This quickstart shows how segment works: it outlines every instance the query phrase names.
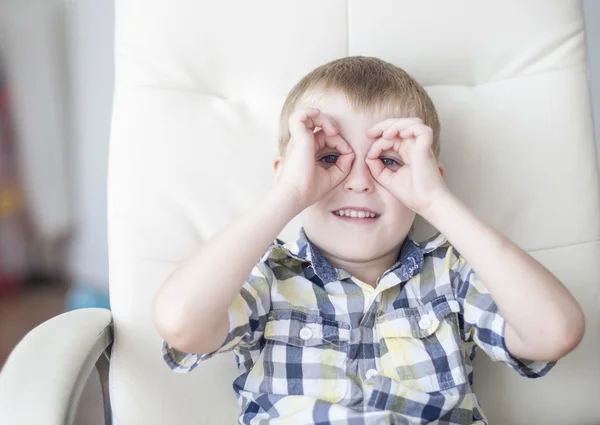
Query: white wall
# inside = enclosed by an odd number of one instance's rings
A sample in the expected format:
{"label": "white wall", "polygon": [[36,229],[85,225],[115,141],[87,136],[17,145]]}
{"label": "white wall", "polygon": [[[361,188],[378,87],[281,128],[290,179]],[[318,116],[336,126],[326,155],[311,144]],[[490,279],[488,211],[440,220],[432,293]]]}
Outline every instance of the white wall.
{"label": "white wall", "polygon": [[596,139],[598,159],[600,165],[600,1],[596,0],[584,0],[584,6],[586,22],[586,32],[589,56],[589,68],[593,101]]}
{"label": "white wall", "polygon": [[106,215],[106,189],[108,150],[114,79],[113,40],[114,6],[111,0],[81,0],[74,2],[70,2],[67,11],[66,27],[70,89],[70,115],[73,119],[71,130],[71,138],[73,142],[72,159],[74,170],[74,214],[77,233],[72,246],[70,262],[72,272],[79,283],[107,287],[108,278],[107,232]]}

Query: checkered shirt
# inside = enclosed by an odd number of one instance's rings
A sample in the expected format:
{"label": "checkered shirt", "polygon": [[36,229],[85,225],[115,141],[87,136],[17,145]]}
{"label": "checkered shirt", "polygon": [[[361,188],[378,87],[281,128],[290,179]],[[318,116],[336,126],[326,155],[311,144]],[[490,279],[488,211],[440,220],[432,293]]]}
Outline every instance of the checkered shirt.
{"label": "checkered shirt", "polygon": [[493,360],[503,362],[524,376],[532,378],[544,376],[555,363],[534,362],[516,358],[509,353],[504,340],[505,321],[488,291],[462,256],[439,234],[419,245],[409,234],[402,245],[397,263],[385,272],[375,288],[357,279],[344,270],[331,265],[301,230],[298,240],[291,243],[275,241],[254,268],[229,310],[230,331],[222,347],[214,353],[204,354],[183,353],[163,342],[163,358],[174,372],[188,372],[217,353],[235,351],[240,374],[232,385],[242,409],[238,424],[336,424],[366,425],[377,424],[489,424],[473,391],[473,361],[478,347]]}

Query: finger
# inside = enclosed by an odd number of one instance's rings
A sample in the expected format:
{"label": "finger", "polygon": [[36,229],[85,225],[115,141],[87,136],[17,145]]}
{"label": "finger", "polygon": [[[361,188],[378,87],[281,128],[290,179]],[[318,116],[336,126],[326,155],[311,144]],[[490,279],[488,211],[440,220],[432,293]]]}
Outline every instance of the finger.
{"label": "finger", "polygon": [[378,159],[380,155],[384,152],[389,150],[393,150],[396,144],[396,140],[379,139],[373,143],[367,155],[367,159]]}
{"label": "finger", "polygon": [[288,121],[288,125],[290,130],[290,133],[295,132],[299,132],[304,133],[307,128],[314,128],[313,120],[317,118],[320,114],[320,110],[316,108],[301,107],[294,111],[290,117]]}
{"label": "finger", "polygon": [[432,143],[433,139],[433,131],[430,127],[423,124],[415,124],[401,130],[400,135],[401,138],[414,138],[420,146],[425,147],[430,147]]}
{"label": "finger", "polygon": [[289,118],[295,121],[305,122],[309,119],[315,118],[319,116],[321,112],[318,108],[306,107],[298,107]]}
{"label": "finger", "polygon": [[351,169],[355,156],[356,155],[352,152],[345,154],[340,156],[332,167],[328,168],[326,171],[330,174],[331,180],[336,186],[344,180],[349,173]]}
{"label": "finger", "polygon": [[410,137],[411,138],[406,138],[402,139],[401,145],[398,151],[399,154],[403,160],[405,164],[407,164],[412,162],[411,156],[411,152],[414,152],[414,146],[416,142],[414,138]]}
{"label": "finger", "polygon": [[388,118],[377,123],[371,127],[367,130],[367,133],[373,132],[373,134],[377,133],[378,130],[380,134],[382,133],[390,127],[398,118]]}
{"label": "finger", "polygon": [[303,112],[300,118],[300,122],[307,128],[312,130],[317,126],[315,122],[319,118],[320,114],[320,110],[316,108],[309,108]]}
{"label": "finger", "polygon": [[367,136],[374,138],[378,137],[395,124],[400,123],[407,123],[404,125],[414,124],[422,121],[418,118],[389,118],[377,123],[367,130]]}
{"label": "finger", "polygon": [[328,115],[324,114],[320,114],[320,115],[312,119],[315,126],[322,128],[325,133],[329,136],[336,136],[339,132],[339,127],[336,121]]}
{"label": "finger", "polygon": [[381,134],[382,136],[384,130],[380,129],[382,128],[377,128],[374,127],[370,128],[369,128],[366,133],[367,137],[375,139],[381,137]]}
{"label": "finger", "polygon": [[401,131],[407,128],[417,125],[422,125],[422,121],[417,118],[409,118],[405,119],[398,119],[383,132],[382,137],[386,138],[401,137]]}
{"label": "finger", "polygon": [[385,139],[391,140],[395,138],[400,138],[400,133],[402,129],[397,125],[393,125],[393,126],[389,128],[385,131],[382,133],[381,137]]}
{"label": "finger", "polygon": [[415,137],[432,134],[433,131],[430,127],[423,124],[413,124],[402,129],[400,134],[404,137]]}
{"label": "finger", "polygon": [[337,150],[341,155],[352,153],[352,149],[348,143],[339,135],[329,136],[321,131],[315,134],[315,138],[320,149],[327,147]]}
{"label": "finger", "polygon": [[378,183],[385,187],[389,187],[394,174],[391,170],[386,167],[379,159],[371,159],[367,158],[366,162],[373,177]]}

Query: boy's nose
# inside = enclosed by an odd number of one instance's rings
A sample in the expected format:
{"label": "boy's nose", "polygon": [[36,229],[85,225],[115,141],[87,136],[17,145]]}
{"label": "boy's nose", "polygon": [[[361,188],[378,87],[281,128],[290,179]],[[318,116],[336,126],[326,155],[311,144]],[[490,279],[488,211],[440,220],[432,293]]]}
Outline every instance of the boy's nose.
{"label": "boy's nose", "polygon": [[375,182],[365,161],[355,161],[344,183],[344,190],[351,191],[356,193],[369,192],[373,192]]}

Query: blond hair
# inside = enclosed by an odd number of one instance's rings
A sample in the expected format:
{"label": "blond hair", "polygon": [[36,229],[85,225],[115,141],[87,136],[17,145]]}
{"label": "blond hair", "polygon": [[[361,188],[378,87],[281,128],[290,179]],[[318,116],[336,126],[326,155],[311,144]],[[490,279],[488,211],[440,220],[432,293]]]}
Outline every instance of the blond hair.
{"label": "blond hair", "polygon": [[432,101],[423,87],[404,70],[390,63],[374,57],[352,56],[335,60],[318,67],[305,76],[292,88],[282,108],[279,130],[279,153],[284,155],[290,136],[288,125],[289,118],[300,101],[306,101],[311,94],[318,91],[336,91],[345,95],[351,106],[359,110],[379,112],[383,114],[401,117],[418,117],[433,130],[433,141],[432,150],[437,158],[439,154],[439,143],[440,125],[437,113]]}

